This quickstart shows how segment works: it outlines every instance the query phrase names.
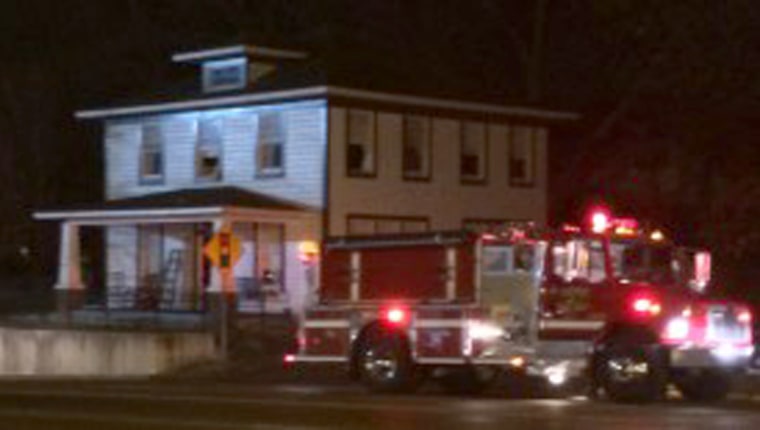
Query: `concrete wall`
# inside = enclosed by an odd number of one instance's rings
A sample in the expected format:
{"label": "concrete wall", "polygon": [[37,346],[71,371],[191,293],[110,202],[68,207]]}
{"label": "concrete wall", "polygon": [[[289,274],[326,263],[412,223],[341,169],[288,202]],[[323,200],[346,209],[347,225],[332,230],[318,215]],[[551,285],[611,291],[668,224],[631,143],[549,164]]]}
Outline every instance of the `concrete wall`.
{"label": "concrete wall", "polygon": [[213,336],[209,333],[163,333],[94,331],[7,328],[0,328],[0,376],[40,376],[115,377],[155,375],[191,363],[213,358],[215,354]]}

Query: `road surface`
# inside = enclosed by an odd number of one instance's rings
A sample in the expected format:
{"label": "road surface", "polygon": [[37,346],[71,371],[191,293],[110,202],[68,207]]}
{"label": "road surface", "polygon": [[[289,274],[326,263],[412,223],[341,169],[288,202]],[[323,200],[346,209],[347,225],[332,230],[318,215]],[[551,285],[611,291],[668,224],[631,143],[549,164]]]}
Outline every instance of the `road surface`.
{"label": "road surface", "polygon": [[0,386],[0,429],[158,429],[235,430],[240,429],[275,430],[366,429],[400,430],[411,429],[533,429],[689,429],[760,429],[760,400],[736,399],[715,405],[690,405],[676,400],[650,405],[618,405],[607,402],[593,402],[580,397],[567,399],[506,399],[495,395],[471,398],[446,396],[435,393],[407,396],[372,395],[349,385],[310,385],[299,383],[257,385],[190,382],[151,382],[147,381],[83,382],[1,381]]}

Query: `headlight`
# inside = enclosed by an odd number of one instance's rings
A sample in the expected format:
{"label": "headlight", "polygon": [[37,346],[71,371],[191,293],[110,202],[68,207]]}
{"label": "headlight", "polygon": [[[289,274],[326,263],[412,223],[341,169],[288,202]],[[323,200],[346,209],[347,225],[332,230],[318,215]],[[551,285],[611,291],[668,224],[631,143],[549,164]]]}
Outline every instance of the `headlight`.
{"label": "headlight", "polygon": [[668,321],[665,328],[664,337],[667,340],[685,340],[689,336],[690,326],[689,319],[681,317],[677,317]]}

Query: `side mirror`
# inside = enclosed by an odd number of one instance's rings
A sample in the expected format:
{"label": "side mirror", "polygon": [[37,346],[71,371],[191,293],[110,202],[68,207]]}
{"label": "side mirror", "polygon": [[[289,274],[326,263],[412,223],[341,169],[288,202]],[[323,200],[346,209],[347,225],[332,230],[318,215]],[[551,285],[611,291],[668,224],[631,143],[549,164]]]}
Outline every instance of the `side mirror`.
{"label": "side mirror", "polygon": [[705,292],[711,280],[711,256],[710,252],[702,249],[684,248],[678,248],[676,253],[680,274],[681,282],[700,294]]}
{"label": "side mirror", "polygon": [[711,279],[711,255],[709,251],[701,250],[693,253],[694,275],[692,280],[693,282],[693,288],[700,293],[704,293]]}

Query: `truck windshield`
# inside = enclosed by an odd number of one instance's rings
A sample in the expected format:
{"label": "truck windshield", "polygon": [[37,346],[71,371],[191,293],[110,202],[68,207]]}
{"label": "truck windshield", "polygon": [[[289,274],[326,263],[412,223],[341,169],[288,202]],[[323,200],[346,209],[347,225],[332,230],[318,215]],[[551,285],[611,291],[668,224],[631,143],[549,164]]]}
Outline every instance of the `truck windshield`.
{"label": "truck windshield", "polygon": [[644,243],[637,241],[625,241],[621,240],[611,242],[610,249],[614,278],[621,280],[635,282],[647,282],[655,284],[674,284],[678,278],[678,265],[674,257],[674,249],[670,246],[659,244]]}

